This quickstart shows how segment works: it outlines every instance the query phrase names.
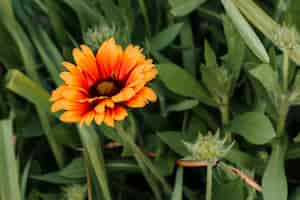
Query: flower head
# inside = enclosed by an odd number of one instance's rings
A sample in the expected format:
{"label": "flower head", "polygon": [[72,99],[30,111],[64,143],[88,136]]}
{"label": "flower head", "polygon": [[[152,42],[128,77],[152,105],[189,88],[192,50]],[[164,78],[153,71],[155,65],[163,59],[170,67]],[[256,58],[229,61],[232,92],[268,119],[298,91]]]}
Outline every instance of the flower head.
{"label": "flower head", "polygon": [[80,122],[82,124],[90,125],[93,120],[99,125],[104,122],[107,125],[113,127],[115,121],[122,120],[128,115],[126,108],[141,108],[150,102],[155,102],[157,97],[154,91],[145,85],[157,76],[157,70],[153,64],[151,59],[146,59],[141,50],[138,46],[129,45],[125,50],[114,42],[116,41],[112,38],[102,44],[95,56],[90,48],[82,44],[80,49],[76,47],[73,51],[73,55],[76,65],[66,62],[62,63],[68,71],[60,73],[60,77],[64,80],[63,84],[53,91],[50,101],[54,102],[51,108],[52,113],[63,109],[65,111],[59,118],[65,122]]}
{"label": "flower head", "polygon": [[233,145],[233,143],[228,146],[224,143],[226,143],[226,139],[221,140],[219,135],[219,129],[215,135],[214,135],[210,132],[206,135],[199,134],[197,139],[195,143],[193,144],[185,142],[184,143],[191,155],[185,159],[198,161],[202,161],[214,164],[215,163],[220,159],[225,156],[228,151],[230,150]]}

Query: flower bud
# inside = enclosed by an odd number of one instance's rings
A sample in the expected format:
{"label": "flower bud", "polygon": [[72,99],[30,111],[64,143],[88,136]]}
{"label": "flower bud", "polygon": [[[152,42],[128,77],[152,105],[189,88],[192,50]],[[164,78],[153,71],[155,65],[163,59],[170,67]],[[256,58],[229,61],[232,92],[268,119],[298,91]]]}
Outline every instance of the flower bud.
{"label": "flower bud", "polygon": [[83,38],[85,43],[91,48],[95,51],[100,47],[103,42],[110,38],[115,37],[115,36],[117,33],[115,26],[112,26],[112,27],[106,24],[101,24],[90,28],[84,33]]}
{"label": "flower bud", "polygon": [[278,44],[279,48],[286,50],[294,50],[299,44],[300,39],[299,34],[296,29],[295,27],[289,27],[285,24],[281,26],[274,35],[273,37],[274,41]]}
{"label": "flower bud", "polygon": [[195,143],[193,144],[185,142],[184,143],[191,155],[184,159],[189,159],[197,161],[202,161],[207,162],[213,164],[215,163],[226,155],[226,153],[230,150],[233,145],[233,143],[229,145],[226,145],[226,138],[221,140],[220,136],[220,132],[219,129],[215,135],[214,135],[210,132],[209,131],[207,135],[202,135],[200,132]]}

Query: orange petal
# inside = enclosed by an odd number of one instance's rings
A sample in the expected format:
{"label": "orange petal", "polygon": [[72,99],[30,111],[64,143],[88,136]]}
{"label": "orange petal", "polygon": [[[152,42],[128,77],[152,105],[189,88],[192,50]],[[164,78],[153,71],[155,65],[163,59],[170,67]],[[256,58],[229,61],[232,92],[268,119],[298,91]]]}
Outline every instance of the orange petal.
{"label": "orange petal", "polygon": [[73,73],[77,71],[78,69],[77,68],[74,64],[67,62],[63,62],[62,65],[69,71]]}
{"label": "orange petal", "polygon": [[71,101],[66,99],[62,99],[57,101],[52,105],[51,110],[53,112],[57,112],[58,110],[62,110],[62,109],[66,110],[70,110],[86,112],[88,109],[89,111],[89,104],[87,103],[82,103]]}
{"label": "orange petal", "polygon": [[73,100],[74,101],[79,100],[77,101],[84,99],[88,97],[87,95],[89,94],[84,90],[85,89],[73,87],[69,87],[65,89],[62,93],[63,97],[69,100]]}
{"label": "orange petal", "polygon": [[80,124],[81,128],[83,123],[84,123],[88,126],[90,126],[91,123],[95,116],[95,112],[93,111],[91,111],[86,114],[84,116],[81,120]]}
{"label": "orange petal", "polygon": [[99,103],[98,103],[96,107],[95,106],[95,111],[98,113],[102,113],[107,109],[105,109],[106,107],[111,108],[115,107],[114,106],[114,101],[113,103],[112,99],[108,98],[103,100]]}
{"label": "orange petal", "polygon": [[133,86],[141,81],[147,82],[151,80],[149,80],[149,74],[146,78],[147,73],[153,69],[153,68],[155,69],[153,64],[144,64],[136,67],[130,74],[126,82],[125,86],[128,87],[133,87]]}
{"label": "orange petal", "polygon": [[104,122],[107,126],[114,127],[114,112],[113,114],[112,110],[108,109],[105,111]]}
{"label": "orange petal", "polygon": [[87,87],[86,81],[83,77],[82,75],[74,75],[70,72],[61,72],[60,75],[60,77],[64,80],[67,85],[77,87],[87,88],[86,85]]}
{"label": "orange petal", "polygon": [[73,56],[76,63],[94,82],[98,80],[99,78],[99,74],[95,56],[93,54],[92,50],[88,47],[84,45],[79,46],[81,47],[82,51],[78,48],[75,48],[73,51]]}
{"label": "orange petal", "polygon": [[133,98],[126,102],[126,105],[129,107],[137,108],[141,108],[145,106],[147,104],[151,102],[155,102],[157,99],[157,97],[155,93],[152,89],[148,87],[145,87],[141,89]]}
{"label": "orange petal", "polygon": [[104,119],[105,114],[103,113],[96,113],[95,116],[95,121],[97,125],[103,124],[102,123]]}
{"label": "orange petal", "polygon": [[65,108],[66,100],[64,99],[60,99],[62,100],[59,100],[53,103],[51,107],[51,112],[56,112],[60,110],[63,110]]}
{"label": "orange petal", "polygon": [[121,80],[125,80],[128,76],[129,73],[137,66],[146,62],[147,62],[142,52],[142,49],[138,46],[129,45],[125,50],[123,54],[122,61],[119,72],[118,73],[117,79],[123,81]]}
{"label": "orange petal", "polygon": [[128,115],[127,111],[126,110],[123,106],[118,105],[118,106],[115,107],[113,111],[114,113],[114,119],[120,121],[120,120],[124,120]]}
{"label": "orange petal", "polygon": [[100,71],[101,77],[104,79],[112,77],[113,76],[115,72],[119,70],[121,58],[123,53],[122,47],[116,44],[114,39],[112,38],[103,43],[99,49],[96,56],[97,63]]}
{"label": "orange petal", "polygon": [[57,101],[59,99],[63,98],[62,93],[67,87],[66,85],[62,85],[60,86],[53,91],[51,95],[50,101]]}
{"label": "orange petal", "polygon": [[131,88],[126,87],[128,88],[123,88],[120,92],[112,97],[112,100],[115,102],[123,102],[128,100],[134,96],[135,95],[135,91]]}
{"label": "orange petal", "polygon": [[64,122],[79,122],[82,118],[82,112],[76,111],[68,111],[64,112],[60,117],[60,120]]}

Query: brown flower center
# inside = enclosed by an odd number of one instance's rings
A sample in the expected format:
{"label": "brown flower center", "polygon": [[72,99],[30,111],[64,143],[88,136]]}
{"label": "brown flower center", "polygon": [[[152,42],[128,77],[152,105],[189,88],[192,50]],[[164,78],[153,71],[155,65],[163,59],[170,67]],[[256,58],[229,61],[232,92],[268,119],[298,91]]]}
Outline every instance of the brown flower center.
{"label": "brown flower center", "polygon": [[107,81],[102,81],[98,83],[97,83],[92,87],[91,92],[93,97],[105,96],[109,96],[110,97],[118,93],[120,90],[116,83],[112,80],[105,80]]}

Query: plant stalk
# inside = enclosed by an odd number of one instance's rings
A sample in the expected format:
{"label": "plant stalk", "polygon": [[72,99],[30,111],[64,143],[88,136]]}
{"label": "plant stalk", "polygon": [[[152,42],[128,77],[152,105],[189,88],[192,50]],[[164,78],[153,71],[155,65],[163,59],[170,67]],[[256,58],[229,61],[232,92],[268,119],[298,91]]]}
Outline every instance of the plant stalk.
{"label": "plant stalk", "polygon": [[90,168],[88,154],[86,150],[84,148],[83,153],[83,154],[85,162],[86,175],[87,179],[87,186],[88,200],[93,200],[92,191],[92,186],[90,174]]}
{"label": "plant stalk", "polygon": [[287,50],[284,50],[283,53],[283,70],[282,68],[283,72],[282,70],[283,80],[283,86],[284,92],[287,92],[288,91],[289,81],[289,58]]}
{"label": "plant stalk", "polygon": [[171,194],[172,189],[171,188],[164,178],[153,164],[149,158],[143,153],[135,143],[128,133],[126,132],[122,126],[122,124],[118,123],[116,126],[117,131],[118,131],[120,136],[121,136],[123,141],[127,144],[128,144],[134,154],[135,157],[138,163],[139,163],[139,161],[143,162],[143,163],[148,169],[155,178],[162,184],[163,188],[166,193]]}
{"label": "plant stalk", "polygon": [[[230,119],[229,105],[229,101],[227,97],[225,98],[224,98],[223,102],[224,102],[223,104],[219,106],[219,108],[221,115],[221,119],[222,127],[224,127],[229,123]],[[232,141],[232,137],[230,132],[226,131],[225,134],[226,137],[228,137],[228,141]]]}
{"label": "plant stalk", "polygon": [[212,189],[213,173],[213,165],[211,164],[210,163],[207,167],[207,174],[206,189],[206,200],[212,200]]}

